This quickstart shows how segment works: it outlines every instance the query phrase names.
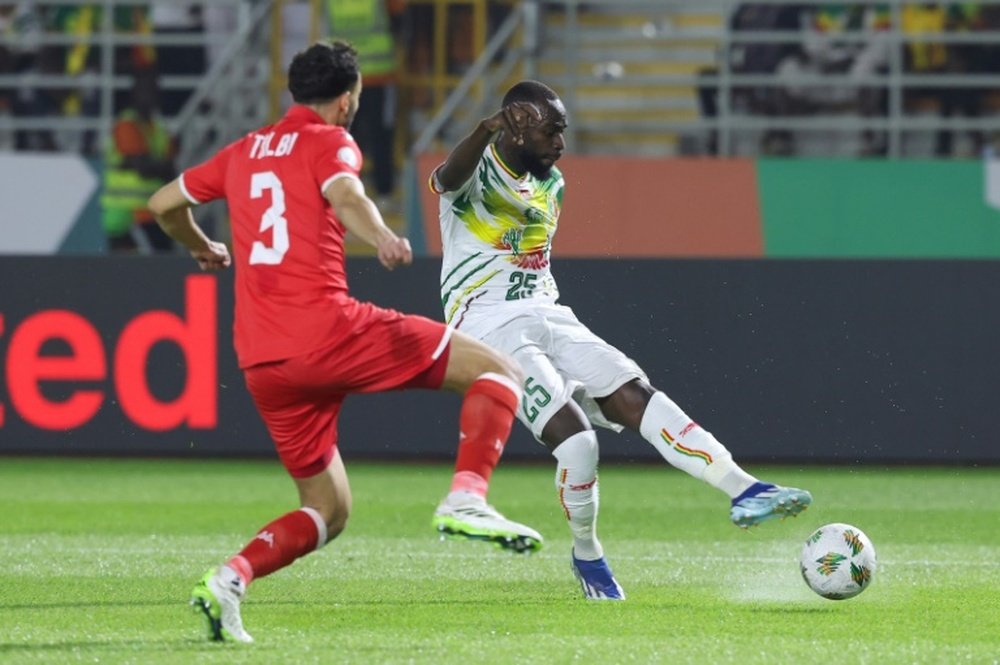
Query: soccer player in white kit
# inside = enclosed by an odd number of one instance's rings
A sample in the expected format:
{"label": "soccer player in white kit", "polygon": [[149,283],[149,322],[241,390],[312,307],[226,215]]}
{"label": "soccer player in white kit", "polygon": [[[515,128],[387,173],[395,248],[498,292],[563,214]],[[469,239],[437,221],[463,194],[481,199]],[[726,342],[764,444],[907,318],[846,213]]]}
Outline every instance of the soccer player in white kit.
{"label": "soccer player in white kit", "polygon": [[[510,355],[521,365],[525,378],[519,418],[557,459],[556,489],[573,536],[572,567],[587,599],[624,599],[625,594],[609,568],[595,530],[598,510],[598,441],[593,424],[620,431],[624,426],[638,432],[672,465],[726,493],[731,499],[730,520],[744,528],[772,518],[799,514],[812,500],[808,491],[761,482],[736,465],[730,452],[709,432],[700,427],[665,394],[651,386],[645,373],[634,361],[590,331],[567,306],[558,304],[559,291],[550,269],[550,251],[563,197],[564,179],[555,164],[565,149],[566,109],[554,90],[530,79],[516,84],[506,93],[499,111],[479,123],[472,133],[457,144],[445,162],[433,171],[429,185],[440,197],[440,218],[444,250],[441,278],[441,299],[448,324]],[[439,505],[433,521],[440,531],[462,535],[461,493],[452,493]]]}

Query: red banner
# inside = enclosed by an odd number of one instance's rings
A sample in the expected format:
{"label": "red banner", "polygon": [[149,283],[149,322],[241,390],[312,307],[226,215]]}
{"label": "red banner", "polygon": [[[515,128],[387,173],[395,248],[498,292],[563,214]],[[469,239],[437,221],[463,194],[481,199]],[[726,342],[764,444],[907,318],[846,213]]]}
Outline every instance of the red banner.
{"label": "red banner", "polygon": [[[711,258],[759,258],[764,255],[755,166],[751,160],[733,159],[649,159],[590,156],[566,156],[558,163],[567,184],[554,253],[559,257],[619,258],[686,257]],[[427,183],[431,171],[444,160],[446,154],[423,154],[418,161],[424,230],[429,254],[440,257],[441,243],[438,216],[439,197],[431,191]]]}

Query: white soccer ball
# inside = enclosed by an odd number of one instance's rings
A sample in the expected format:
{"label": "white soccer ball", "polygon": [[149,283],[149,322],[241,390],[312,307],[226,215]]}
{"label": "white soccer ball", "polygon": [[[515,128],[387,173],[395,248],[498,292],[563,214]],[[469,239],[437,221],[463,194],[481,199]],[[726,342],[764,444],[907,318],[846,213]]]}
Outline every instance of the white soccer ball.
{"label": "white soccer ball", "polygon": [[800,566],[802,575],[806,583],[814,592],[827,599],[838,600],[850,598],[859,594],[872,583],[877,565],[876,551],[868,537],[858,528],[847,524],[833,523],[818,528],[805,540],[800,557]]}

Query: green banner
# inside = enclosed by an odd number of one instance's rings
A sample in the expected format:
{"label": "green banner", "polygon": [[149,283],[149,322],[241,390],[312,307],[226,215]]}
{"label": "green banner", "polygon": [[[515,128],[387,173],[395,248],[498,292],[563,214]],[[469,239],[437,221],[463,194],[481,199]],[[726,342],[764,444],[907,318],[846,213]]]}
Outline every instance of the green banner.
{"label": "green banner", "polygon": [[796,159],[763,159],[757,161],[758,185],[762,213],[765,256],[780,258],[1000,258],[1000,211],[988,206],[984,190],[984,161],[841,161]]}

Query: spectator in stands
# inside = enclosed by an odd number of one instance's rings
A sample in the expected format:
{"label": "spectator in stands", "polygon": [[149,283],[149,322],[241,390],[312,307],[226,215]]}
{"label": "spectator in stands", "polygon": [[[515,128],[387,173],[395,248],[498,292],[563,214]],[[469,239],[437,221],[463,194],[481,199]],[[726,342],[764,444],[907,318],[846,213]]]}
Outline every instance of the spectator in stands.
{"label": "spectator in stands", "polygon": [[110,250],[114,253],[133,253],[137,251],[170,252],[174,244],[156,223],[146,204],[151,195],[176,176],[174,161],[175,148],[173,140],[159,118],[159,90],[157,72],[150,67],[135,71],[130,104],[118,115],[106,153],[104,177],[104,190],[102,194],[103,224]]}
{"label": "spectator in stands", "polygon": [[[928,33],[944,33],[947,19],[946,7],[932,3],[912,3],[901,8],[901,22],[900,29],[904,36],[923,37],[912,41],[904,42],[904,69],[907,73],[921,75],[945,73],[948,60],[948,53],[944,43],[925,40]],[[913,87],[903,92],[903,102],[909,115],[940,115],[942,104],[942,89],[935,87]],[[938,146],[933,152],[938,153],[941,141],[939,136]]]}
{"label": "spectator in stands", "polygon": [[[0,43],[0,76],[11,74],[15,72],[15,58],[11,48]],[[11,18],[16,7],[15,5],[0,5],[0,35],[6,36],[14,32],[11,28],[13,22]],[[0,118],[11,115],[13,110],[14,96],[9,90],[0,88]],[[14,142],[7,132],[0,132],[0,150],[8,149]]]}
{"label": "spectator in stands", "polygon": [[[101,65],[100,58],[99,35],[104,23],[103,7],[97,3],[74,5],[57,5],[47,8],[45,15],[46,30],[71,36],[75,40],[67,46],[57,45],[47,47],[42,57],[44,71],[80,78],[80,86],[60,94],[50,91],[63,115],[96,118],[100,111],[100,99],[97,75]],[[152,34],[148,7],[137,5],[115,6],[112,16],[112,28],[118,34]],[[115,73],[127,73],[139,68],[151,67],[155,61],[155,52],[149,45],[134,44],[115,47],[112,65]],[[97,149],[95,130],[63,132],[58,138],[57,146],[59,150],[92,153]]]}
{"label": "spectator in stands", "polygon": [[[763,3],[743,3],[733,13],[729,27],[734,33],[757,31],[798,31],[803,7],[797,4],[780,6]],[[746,43],[737,41],[724,56],[728,59],[731,72],[738,74],[762,74],[775,72],[779,64],[795,50],[793,35],[787,43]],[[782,94],[773,87],[759,86],[737,87],[732,89],[729,111],[749,115],[773,115],[781,113]],[[703,117],[714,118],[718,116],[718,83],[708,81],[718,75],[718,68],[706,68],[698,73],[706,82],[698,85],[699,109]],[[772,131],[764,134],[760,139],[763,149],[770,154],[786,154],[790,149],[790,133],[786,131]],[[709,154],[718,154],[718,132],[712,129],[707,137],[705,151]]]}
{"label": "spectator in stands", "polygon": [[[858,78],[887,74],[889,70],[890,50],[889,43],[883,39],[871,38],[859,46],[854,55],[850,73]],[[867,117],[887,117],[889,109],[887,86],[876,86],[858,88],[858,108],[860,115]],[[874,37],[873,33],[890,31],[892,27],[892,18],[890,8],[884,5],[865,8],[862,18],[862,29]],[[862,156],[884,156],[888,154],[889,146],[888,133],[884,131],[866,130],[863,134]]]}
{"label": "spectator in stands", "polygon": [[[50,9],[47,18],[47,29],[76,38],[74,42],[65,46],[56,46],[46,54],[46,65],[56,73],[82,78],[87,73],[95,73],[98,68],[98,53],[92,46],[93,35],[100,25],[100,7],[94,4],[71,6],[60,6]],[[89,85],[55,94],[59,102],[60,113],[67,116],[97,116],[99,102],[95,86]],[[59,148],[64,150],[91,152],[94,132],[78,133],[63,133],[60,137]]]}
{"label": "spectator in stands", "polygon": [[350,43],[357,50],[359,63],[364,72],[364,99],[351,127],[351,133],[372,169],[371,179],[377,205],[383,210],[392,209],[392,195],[394,190],[396,102],[396,54],[393,18],[401,13],[404,4],[398,0],[364,0],[347,3],[337,0],[325,0],[330,35]]}
{"label": "spectator in stands", "polygon": [[945,32],[948,21],[948,9],[937,3],[912,3],[903,6],[901,10],[901,31],[907,35],[925,37],[907,42],[905,51],[907,66],[911,71],[922,72],[942,72],[947,64],[948,52],[944,43],[926,40],[927,35],[941,34]]}
{"label": "spectator in stands", "polygon": [[[767,4],[745,3],[736,10],[731,21],[731,31],[736,32],[769,31],[792,31],[788,43],[748,43],[738,42],[731,47],[729,55],[731,72],[743,74],[762,74],[775,72],[782,61],[797,50],[796,41],[804,8],[798,5],[779,6]],[[774,89],[760,86],[734,89],[734,107],[752,114],[769,114],[775,111]]]}
{"label": "spectator in stands", "polygon": [[[996,74],[1000,65],[1000,45],[993,43],[979,46],[976,56],[973,60],[972,71],[979,73]],[[993,31],[1000,31],[1000,6],[996,5],[979,6],[974,30]],[[991,87],[979,89],[981,93],[978,110],[981,116],[995,117],[1000,116],[1000,90]],[[991,147],[996,152],[1000,153],[1000,133],[995,130],[988,132],[983,132],[983,150]]]}
{"label": "spectator in stands", "polygon": [[[989,74],[995,72],[998,54],[995,45],[951,43],[946,46],[946,58],[941,72],[959,74]],[[988,89],[972,87],[947,87],[939,90],[940,114],[944,119],[959,116],[971,118],[978,117],[983,113],[985,99],[988,94]],[[988,27],[992,12],[995,16],[996,8],[969,3],[947,7],[945,26],[946,31],[967,33],[985,29],[996,29]],[[960,133],[945,129],[937,133],[935,143],[935,154],[941,156],[954,156],[958,152],[964,152],[966,156],[978,154],[984,145],[983,132],[975,131],[969,133],[969,140],[964,151],[956,139]]]}
{"label": "spectator in stands", "polygon": [[[800,45],[795,45],[777,67],[776,74],[789,80],[789,84],[780,90],[775,115],[839,115],[844,116],[885,115],[885,91],[881,88],[858,85],[850,80],[866,78],[886,69],[888,61],[888,52],[885,41],[876,39],[835,40],[838,35],[856,36],[860,33],[872,33],[890,27],[885,8],[839,5],[825,5],[801,13],[803,31]],[[841,128],[821,131],[801,131],[790,134],[791,147],[785,146],[786,153],[852,156],[883,154],[888,147],[884,132],[859,132]],[[794,78],[803,76],[822,77],[826,74],[848,80],[829,85],[796,85]]]}
{"label": "spectator in stands", "polygon": [[[0,74],[7,75],[25,74],[39,70],[39,39],[42,29],[42,20],[38,7],[32,2],[0,4],[0,33],[10,40],[4,45],[0,45]],[[20,85],[14,88],[0,90],[0,115],[11,115],[15,117],[40,117],[57,111],[51,103],[46,109],[45,102],[50,98],[42,92],[27,86]],[[1,139],[0,142],[17,150],[55,150],[55,144],[51,132],[22,130]]]}

